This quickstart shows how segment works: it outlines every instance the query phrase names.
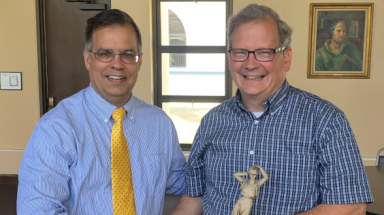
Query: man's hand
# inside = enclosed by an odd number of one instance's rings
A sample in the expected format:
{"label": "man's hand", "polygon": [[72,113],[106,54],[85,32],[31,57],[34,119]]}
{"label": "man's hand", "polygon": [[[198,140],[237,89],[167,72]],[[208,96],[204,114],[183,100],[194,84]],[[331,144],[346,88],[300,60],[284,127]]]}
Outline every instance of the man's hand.
{"label": "man's hand", "polygon": [[348,204],[336,205],[322,204],[315,207],[308,211],[298,214],[296,215],[325,215],[323,214],[332,215],[365,215],[366,213],[366,203],[357,203],[353,204]]}
{"label": "man's hand", "polygon": [[188,195],[183,195],[174,211],[173,211],[171,215],[199,215],[203,214],[203,209],[202,204],[203,200],[203,196],[192,197],[186,196]]}

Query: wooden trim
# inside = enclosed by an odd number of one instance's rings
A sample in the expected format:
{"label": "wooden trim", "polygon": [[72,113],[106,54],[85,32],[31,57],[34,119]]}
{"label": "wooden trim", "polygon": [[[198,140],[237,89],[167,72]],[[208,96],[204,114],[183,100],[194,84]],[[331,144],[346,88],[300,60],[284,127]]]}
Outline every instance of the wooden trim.
{"label": "wooden trim", "polygon": [[38,65],[39,87],[40,112],[40,117],[48,111],[48,84],[47,63],[46,35],[45,12],[45,0],[35,0],[36,10],[36,23],[37,37]]}
{"label": "wooden trim", "polygon": [[13,184],[17,184],[18,182],[18,175],[0,175],[0,183]]}

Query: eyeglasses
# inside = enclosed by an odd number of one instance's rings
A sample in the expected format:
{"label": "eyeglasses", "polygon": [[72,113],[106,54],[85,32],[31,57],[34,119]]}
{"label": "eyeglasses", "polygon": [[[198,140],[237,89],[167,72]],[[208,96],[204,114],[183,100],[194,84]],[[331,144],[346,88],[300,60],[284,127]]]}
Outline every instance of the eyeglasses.
{"label": "eyeglasses", "polygon": [[248,58],[250,53],[253,53],[255,57],[256,60],[260,62],[265,62],[272,61],[274,58],[274,54],[277,52],[282,51],[287,48],[285,47],[278,47],[280,48],[273,49],[267,48],[257,49],[253,51],[251,51],[244,49],[229,49],[228,51],[232,60],[238,62],[245,62]]}
{"label": "eyeglasses", "polygon": [[100,49],[96,51],[89,50],[89,52],[90,52],[94,53],[97,60],[104,62],[111,62],[114,60],[115,56],[116,55],[120,55],[120,58],[123,63],[128,64],[134,63],[138,62],[139,58],[139,54],[132,51],[126,51],[122,53],[115,54],[112,50],[104,49]]}

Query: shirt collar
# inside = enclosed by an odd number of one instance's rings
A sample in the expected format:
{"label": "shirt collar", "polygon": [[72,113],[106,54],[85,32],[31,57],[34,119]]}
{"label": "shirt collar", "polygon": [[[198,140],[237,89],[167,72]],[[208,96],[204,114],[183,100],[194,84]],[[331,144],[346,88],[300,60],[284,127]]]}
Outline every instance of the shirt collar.
{"label": "shirt collar", "polygon": [[[112,119],[111,116],[115,109],[120,108],[113,105],[108,102],[97,93],[90,84],[86,89],[85,92],[85,96],[86,100],[89,105],[102,120],[106,123],[107,123]],[[122,108],[126,109],[127,113],[126,115],[129,119],[133,121],[134,119],[134,109],[135,105],[137,102],[137,98],[132,95],[130,99],[126,104],[121,107]]]}
{"label": "shirt collar", "polygon": [[327,51],[331,54],[335,56],[339,55],[348,44],[348,42],[345,38],[338,52],[337,53],[333,53],[333,51],[329,48],[330,42],[331,44],[332,39],[328,39],[324,44],[324,47],[326,50]]}
{"label": "shirt collar", "polygon": [[[289,84],[287,80],[286,79],[280,89],[265,101],[263,102],[264,112],[265,113],[270,112],[268,111],[274,112],[282,105],[289,92]],[[241,101],[241,94],[239,90],[240,89],[237,89],[236,94],[236,102],[238,106],[239,107],[244,110],[246,110]]]}

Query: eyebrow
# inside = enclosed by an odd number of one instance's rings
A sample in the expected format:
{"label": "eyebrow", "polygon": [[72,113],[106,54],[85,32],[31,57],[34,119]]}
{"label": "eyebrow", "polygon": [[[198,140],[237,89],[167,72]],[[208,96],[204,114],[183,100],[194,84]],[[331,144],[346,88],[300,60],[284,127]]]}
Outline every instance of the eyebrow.
{"label": "eyebrow", "polygon": [[268,50],[273,49],[278,49],[276,48],[268,48],[262,47],[264,48],[259,48],[254,50],[250,50],[243,48],[232,48],[230,49],[236,50],[240,50],[253,51],[265,49],[270,49]]}
{"label": "eyebrow", "polygon": [[[112,49],[110,49],[101,47],[98,49],[96,50],[109,51],[113,53],[114,53]],[[132,52],[136,53],[136,51],[132,49],[126,49],[122,51],[119,53]]]}
{"label": "eyebrow", "polygon": [[127,50],[123,50],[123,52],[132,52],[136,53],[136,51],[132,49],[125,49]]}
{"label": "eyebrow", "polygon": [[103,48],[98,48],[97,50],[110,51],[111,51],[111,49]]}

